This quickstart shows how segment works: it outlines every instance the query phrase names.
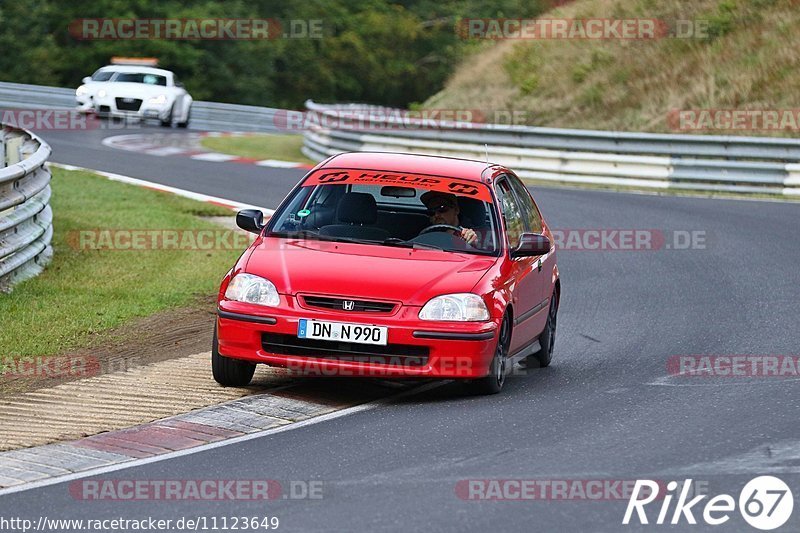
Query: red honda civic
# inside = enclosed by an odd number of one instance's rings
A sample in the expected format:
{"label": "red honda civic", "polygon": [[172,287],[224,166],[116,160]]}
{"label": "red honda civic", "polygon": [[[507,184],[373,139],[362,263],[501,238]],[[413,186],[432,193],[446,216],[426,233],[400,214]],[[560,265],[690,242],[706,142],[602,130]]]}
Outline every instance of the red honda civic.
{"label": "red honda civic", "polygon": [[292,190],[265,225],[261,211],[244,209],[237,214],[237,225],[259,235],[221,282],[212,352],[213,376],[223,386],[247,386],[258,363],[284,367],[299,375],[366,376],[389,378],[417,377],[468,380],[469,386],[479,393],[498,393],[515,361],[549,366],[553,352],[561,284],[551,232],[528,190],[509,168],[484,162],[432,156],[361,152],[336,155],[315,166]]}

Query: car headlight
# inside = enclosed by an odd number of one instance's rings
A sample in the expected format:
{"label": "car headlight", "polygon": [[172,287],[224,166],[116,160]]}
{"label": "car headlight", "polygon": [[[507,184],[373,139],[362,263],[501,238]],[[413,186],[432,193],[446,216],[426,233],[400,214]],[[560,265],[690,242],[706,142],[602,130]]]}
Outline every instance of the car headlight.
{"label": "car headlight", "polygon": [[97,92],[97,96],[101,98],[103,98],[107,96],[107,92],[105,90],[101,89]]}
{"label": "car headlight", "polygon": [[240,273],[234,277],[228,286],[225,293],[225,298],[230,300],[273,307],[278,306],[280,302],[280,298],[277,290],[274,284],[268,280],[257,276],[245,273]]}
{"label": "car headlight", "polygon": [[76,90],[76,96],[82,96],[86,94],[87,94],[87,90],[85,86],[86,85],[80,85]]}
{"label": "car headlight", "polygon": [[159,95],[148,99],[148,103],[153,104],[165,104],[167,101],[167,96],[163,94]]}
{"label": "car headlight", "polygon": [[485,321],[490,319],[489,312],[482,298],[476,294],[468,293],[461,293],[457,294],[449,294],[436,297],[427,302],[420,312],[418,317],[422,320],[441,321]]}

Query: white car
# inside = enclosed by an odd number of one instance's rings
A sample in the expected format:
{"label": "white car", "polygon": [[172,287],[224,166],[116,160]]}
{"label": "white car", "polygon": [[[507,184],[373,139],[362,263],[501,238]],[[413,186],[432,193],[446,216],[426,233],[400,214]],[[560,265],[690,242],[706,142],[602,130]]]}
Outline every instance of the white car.
{"label": "white car", "polygon": [[109,65],[99,69],[90,77],[83,78],[83,83],[76,91],[77,111],[86,113],[93,112],[100,117],[115,117],[147,119],[158,119],[162,126],[170,127],[173,123],[180,127],[187,127],[190,119],[193,99],[172,71],[147,66],[129,65]]}

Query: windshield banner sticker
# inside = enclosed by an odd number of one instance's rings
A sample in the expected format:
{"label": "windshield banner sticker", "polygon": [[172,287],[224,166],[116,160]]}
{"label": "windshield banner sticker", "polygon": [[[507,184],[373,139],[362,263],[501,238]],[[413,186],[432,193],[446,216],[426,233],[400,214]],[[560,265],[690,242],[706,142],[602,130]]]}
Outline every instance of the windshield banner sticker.
{"label": "windshield banner sticker", "polygon": [[323,170],[315,173],[308,177],[303,185],[340,184],[381,185],[404,186],[449,193],[472,198],[487,202],[493,202],[488,189],[483,183],[417,174],[403,174],[375,171],[353,170]]}

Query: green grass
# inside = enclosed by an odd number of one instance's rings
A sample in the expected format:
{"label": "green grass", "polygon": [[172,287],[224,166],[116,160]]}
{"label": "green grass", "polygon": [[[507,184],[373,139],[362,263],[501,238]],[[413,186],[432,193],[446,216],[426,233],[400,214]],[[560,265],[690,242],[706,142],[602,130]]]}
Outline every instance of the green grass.
{"label": "green grass", "polygon": [[218,152],[244,157],[260,159],[272,159],[302,163],[312,165],[316,163],[303,155],[301,149],[303,142],[303,135],[276,135],[255,134],[242,136],[205,137],[201,142],[205,148]]}
{"label": "green grass", "polygon": [[[559,19],[602,18],[632,19],[655,18],[667,21],[692,21],[697,33],[690,37],[636,41],[580,39],[508,39],[483,47],[464,57],[443,89],[423,103],[421,108],[483,110],[489,117],[497,110],[523,111],[529,125],[555,127],[625,131],[674,132],[669,113],[673,110],[704,109],[792,110],[797,108],[797,87],[800,82],[800,32],[791,30],[800,24],[800,11],[795,0],[694,0],[690,1],[622,0],[578,0],[563,3],[542,17]],[[684,133],[799,137],[797,128],[761,130],[757,129],[689,129]]]}
{"label": "green grass", "polygon": [[162,249],[130,251],[110,250],[80,250],[76,238],[76,231],[99,229],[135,229],[220,230],[219,226],[198,217],[233,214],[228,210],[168,194],[110,181],[90,173],[53,169],[51,204],[54,212],[54,259],[42,274],[18,285],[8,294],[0,294],[0,358],[55,354],[89,345],[91,335],[166,309],[198,304],[198,297],[215,294],[222,277],[240,254],[242,249],[187,250]]}

